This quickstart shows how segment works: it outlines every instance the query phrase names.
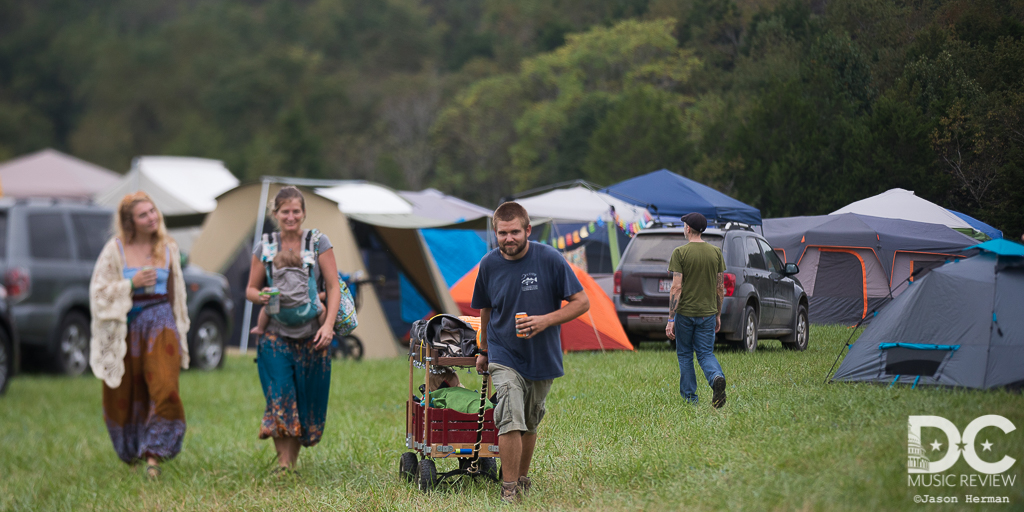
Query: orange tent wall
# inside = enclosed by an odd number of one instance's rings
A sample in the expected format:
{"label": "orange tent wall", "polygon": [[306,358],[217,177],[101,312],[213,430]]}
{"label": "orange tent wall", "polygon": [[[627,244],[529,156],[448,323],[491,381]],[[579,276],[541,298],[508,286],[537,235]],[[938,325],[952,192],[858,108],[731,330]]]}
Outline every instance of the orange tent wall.
{"label": "orange tent wall", "polygon": [[[590,310],[580,317],[561,326],[562,351],[615,350],[634,350],[619,322],[613,303],[592,277],[580,268],[570,264],[575,274],[582,284],[590,303]],[[450,288],[451,295],[464,315],[479,316],[479,311],[470,306],[479,268],[478,264]]]}

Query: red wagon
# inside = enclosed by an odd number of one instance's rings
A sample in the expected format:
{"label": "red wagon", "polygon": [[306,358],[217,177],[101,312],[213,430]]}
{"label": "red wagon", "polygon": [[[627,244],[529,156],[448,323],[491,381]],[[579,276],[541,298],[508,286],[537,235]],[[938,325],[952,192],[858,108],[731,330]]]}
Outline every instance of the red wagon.
{"label": "red wagon", "polygon": [[[415,394],[417,381],[423,383],[421,392],[430,389],[430,375],[439,371],[440,367],[459,368],[475,368],[476,356],[444,357],[438,347],[437,340],[430,340],[436,330],[430,323],[443,317],[454,318],[447,315],[440,315],[429,320],[426,326],[414,327],[410,342],[408,394],[406,404],[406,447],[413,451],[401,454],[399,469],[401,476],[409,482],[416,482],[419,489],[426,492],[444,483],[453,482],[464,476],[486,478],[498,482],[498,455],[497,431],[493,418],[493,409],[484,408],[491,386],[489,374],[481,376],[480,407],[478,414],[468,414],[449,409],[430,407],[429,401],[422,399]],[[457,468],[444,472],[437,472],[438,459],[451,459],[457,462]],[[479,329],[479,317],[456,317],[475,329]],[[421,381],[415,378],[418,368],[425,372]]]}

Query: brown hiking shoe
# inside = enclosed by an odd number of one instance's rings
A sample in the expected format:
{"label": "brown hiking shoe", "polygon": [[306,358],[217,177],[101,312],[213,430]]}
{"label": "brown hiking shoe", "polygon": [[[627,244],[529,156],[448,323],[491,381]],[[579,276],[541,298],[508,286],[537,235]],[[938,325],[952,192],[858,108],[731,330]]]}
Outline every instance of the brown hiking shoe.
{"label": "brown hiking shoe", "polygon": [[726,401],[726,379],[722,376],[717,376],[713,381],[711,386],[713,391],[712,402],[712,406],[715,408],[720,408],[724,406]]}
{"label": "brown hiking shoe", "polygon": [[526,476],[521,476],[518,481],[518,486],[520,490],[524,497],[529,494],[532,483],[530,478]]}
{"label": "brown hiking shoe", "polygon": [[522,500],[519,488],[519,482],[503,482],[501,484],[501,491],[500,495],[503,502],[511,504],[519,504]]}

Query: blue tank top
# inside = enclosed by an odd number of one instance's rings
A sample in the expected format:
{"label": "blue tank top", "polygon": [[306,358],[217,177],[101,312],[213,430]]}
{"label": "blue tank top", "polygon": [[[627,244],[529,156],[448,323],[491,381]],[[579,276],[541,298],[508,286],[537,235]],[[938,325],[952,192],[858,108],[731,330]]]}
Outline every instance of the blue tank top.
{"label": "blue tank top", "polygon": [[[168,293],[167,286],[169,275],[170,264],[169,253],[169,248],[165,246],[165,256],[166,266],[163,268],[155,268],[157,280],[155,285],[153,294],[158,295],[165,295]],[[124,277],[131,280],[143,267],[128,267],[121,241],[117,238],[117,242],[122,255],[122,259],[125,264],[123,272]],[[138,295],[145,294],[145,288],[136,288],[133,294]]]}

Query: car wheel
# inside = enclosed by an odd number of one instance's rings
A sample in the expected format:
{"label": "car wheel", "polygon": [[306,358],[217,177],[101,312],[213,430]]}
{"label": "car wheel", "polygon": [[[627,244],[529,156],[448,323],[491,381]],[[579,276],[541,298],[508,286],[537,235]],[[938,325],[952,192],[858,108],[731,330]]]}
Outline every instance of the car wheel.
{"label": "car wheel", "polygon": [[807,349],[809,341],[809,326],[807,308],[801,304],[798,309],[795,321],[793,333],[782,338],[781,340],[784,348],[792,350],[802,351]]}
{"label": "car wheel", "polygon": [[435,487],[437,474],[434,461],[430,459],[424,459],[419,462],[418,488],[425,493],[430,491]]}
{"label": "car wheel", "polygon": [[224,360],[225,328],[225,321],[218,312],[208,309],[203,309],[198,316],[190,331],[192,341],[189,345],[190,361],[190,367],[196,368],[205,371],[213,370],[222,366]]}
{"label": "car wheel", "polygon": [[90,327],[89,318],[79,311],[69,311],[62,320],[58,333],[55,361],[58,371],[69,376],[78,376],[85,372],[89,365]]}
{"label": "car wheel", "polygon": [[0,328],[0,395],[5,394],[9,381],[13,375],[14,363],[13,347],[8,336]]}
{"label": "car wheel", "polygon": [[742,336],[740,342],[742,348],[748,352],[755,352],[758,342],[758,336],[757,332],[758,326],[758,316],[756,311],[752,305],[747,305],[744,311],[742,329]]}
{"label": "car wheel", "polygon": [[412,482],[416,475],[417,465],[417,458],[415,453],[411,452],[406,452],[401,455],[399,471],[400,477],[407,482]]}

